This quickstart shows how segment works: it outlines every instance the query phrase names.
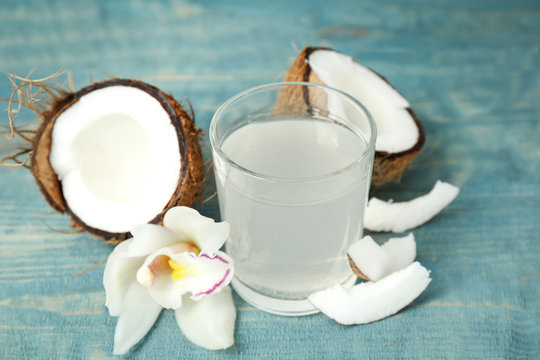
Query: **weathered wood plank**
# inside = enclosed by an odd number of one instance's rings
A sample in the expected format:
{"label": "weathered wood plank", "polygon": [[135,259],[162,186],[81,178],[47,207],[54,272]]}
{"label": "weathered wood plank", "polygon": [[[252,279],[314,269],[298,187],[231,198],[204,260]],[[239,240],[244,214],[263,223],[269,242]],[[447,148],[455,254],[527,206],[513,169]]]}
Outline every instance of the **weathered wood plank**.
{"label": "weathered wood plank", "polygon": [[[373,192],[381,198],[408,199],[428,191],[437,178],[462,186],[461,196],[436,218],[416,231],[419,260],[432,271],[433,282],[419,299],[397,316],[366,326],[342,327],[320,315],[292,319],[268,315],[235,298],[239,310],[235,346],[224,352],[204,351],[184,340],[171,312],[163,313],[150,334],[131,353],[134,358],[354,358],[536,358],[540,356],[540,157],[540,4],[536,1],[415,0],[406,2],[290,1],[128,1],[8,0],[0,2],[0,70],[25,74],[36,68],[35,76],[47,75],[61,68],[73,71],[76,88],[107,76],[134,77],[154,83],[180,99],[189,98],[194,107],[198,125],[206,130],[215,109],[227,98],[248,87],[281,79],[296,53],[294,49],[308,44],[333,47],[352,55],[388,77],[409,100],[425,124],[427,145],[400,181]],[[48,229],[41,221],[57,229],[68,229],[69,220],[50,211],[27,170],[0,167],[0,358],[111,358],[115,321],[105,311],[100,267],[70,281],[70,277],[105,258],[112,248],[87,234],[62,234]],[[218,217],[217,199],[197,207],[207,216]],[[2,156],[15,145],[0,135],[0,152]],[[0,98],[9,97],[9,82],[0,80]],[[213,182],[208,182],[207,194],[214,192]],[[30,120],[29,114],[22,114],[20,121]]]}

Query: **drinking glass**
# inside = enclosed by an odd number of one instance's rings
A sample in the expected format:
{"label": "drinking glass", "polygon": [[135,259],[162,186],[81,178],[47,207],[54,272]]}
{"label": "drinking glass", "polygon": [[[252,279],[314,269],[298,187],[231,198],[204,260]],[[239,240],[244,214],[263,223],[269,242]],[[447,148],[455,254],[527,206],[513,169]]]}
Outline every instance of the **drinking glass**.
{"label": "drinking glass", "polygon": [[351,244],[362,236],[363,220],[372,171],[376,131],[373,120],[364,106],[346,93],[323,85],[299,82],[284,82],[260,86],[244,91],[225,102],[215,113],[209,131],[221,218],[229,223],[231,228],[230,237],[226,243],[226,252],[234,260],[235,274],[232,284],[236,292],[249,303],[268,312],[284,315],[306,315],[317,312],[307,299],[310,294],[336,284],[353,284],[356,278],[349,267],[346,252]]}

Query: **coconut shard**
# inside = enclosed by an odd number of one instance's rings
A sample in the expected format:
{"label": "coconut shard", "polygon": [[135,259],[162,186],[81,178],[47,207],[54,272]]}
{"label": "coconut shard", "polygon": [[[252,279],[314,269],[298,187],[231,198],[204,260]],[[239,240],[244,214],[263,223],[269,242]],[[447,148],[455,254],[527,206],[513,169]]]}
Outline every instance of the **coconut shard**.
{"label": "coconut shard", "polygon": [[[398,180],[405,168],[421,150],[425,141],[425,134],[422,124],[410,106],[409,102],[382,76],[349,56],[328,48],[305,47],[296,58],[283,81],[301,81],[322,84],[344,91],[362,103],[371,114],[377,126],[377,134],[372,180],[372,185],[379,186],[394,180]],[[321,101],[307,94],[303,94],[304,101],[308,103],[315,101]]]}
{"label": "coconut shard", "polygon": [[70,215],[75,225],[93,234],[109,240],[123,240],[129,237],[131,228],[139,223],[161,223],[165,212],[172,207],[179,205],[191,205],[196,197],[203,179],[204,167],[198,136],[200,132],[189,113],[171,96],[154,86],[133,79],[112,79],[93,84],[56,99],[51,107],[42,114],[42,122],[33,141],[31,171],[47,201],[56,210]]}

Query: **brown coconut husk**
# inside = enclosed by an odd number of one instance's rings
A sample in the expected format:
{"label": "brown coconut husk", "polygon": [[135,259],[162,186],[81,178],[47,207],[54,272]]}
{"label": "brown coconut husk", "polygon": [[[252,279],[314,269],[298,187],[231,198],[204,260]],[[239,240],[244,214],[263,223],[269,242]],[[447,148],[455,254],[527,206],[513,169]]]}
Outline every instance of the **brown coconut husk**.
{"label": "brown coconut husk", "polygon": [[32,155],[30,169],[40,189],[48,203],[58,212],[69,214],[76,228],[82,229],[96,236],[102,237],[113,243],[127,239],[131,236],[129,232],[123,233],[114,233],[95,228],[86,224],[73,213],[66,202],[62,193],[62,186],[50,163],[49,158],[51,147],[51,136],[54,125],[59,115],[75,103],[83,96],[95,90],[115,85],[135,87],[146,92],[158,100],[168,114],[172,124],[175,128],[178,139],[182,164],[178,185],[170,200],[161,212],[152,219],[149,223],[161,224],[165,213],[172,207],[180,205],[191,206],[199,194],[199,190],[204,179],[204,165],[199,140],[201,131],[195,124],[190,104],[191,116],[185,108],[170,95],[156,87],[138,80],[113,78],[105,81],[94,83],[75,92],[61,91],[54,93],[49,93],[51,105],[48,109],[37,112],[40,117],[41,123],[32,140]]}
{"label": "brown coconut husk", "polygon": [[357,275],[359,278],[370,281],[370,279],[358,268],[353,260],[348,253],[347,256],[351,269],[355,275]]}
{"label": "brown coconut husk", "polygon": [[[414,112],[412,108],[406,108],[413,119],[419,131],[418,139],[413,147],[397,153],[390,153],[382,151],[375,151],[375,154],[371,184],[374,186],[379,186],[392,181],[398,181],[407,165],[416,157],[423,147],[425,140],[425,131],[419,119]],[[306,46],[299,54],[289,69],[283,80],[286,81],[296,81],[309,82],[319,84],[324,84],[311,68],[308,61],[310,55],[317,50],[321,50],[336,51],[330,48]],[[319,96],[311,96],[305,87],[302,96],[306,105],[315,104],[320,101],[325,101]],[[370,69],[391,86],[392,86],[385,77]],[[289,94],[297,99],[299,94]]]}

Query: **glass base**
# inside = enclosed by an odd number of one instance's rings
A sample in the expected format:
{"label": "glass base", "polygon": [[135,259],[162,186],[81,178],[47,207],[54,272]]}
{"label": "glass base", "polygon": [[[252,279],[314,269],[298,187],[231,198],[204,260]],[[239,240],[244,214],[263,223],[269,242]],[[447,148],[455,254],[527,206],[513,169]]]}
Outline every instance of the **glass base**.
{"label": "glass base", "polygon": [[[234,289],[239,296],[247,302],[257,308],[266,312],[278,315],[287,316],[302,316],[314,314],[320,312],[307,299],[303,300],[290,300],[278,299],[263,295],[255,291],[247,286],[235,277],[231,283]],[[357,278],[353,273],[346,281],[341,284],[344,286],[352,286],[355,282]]]}

